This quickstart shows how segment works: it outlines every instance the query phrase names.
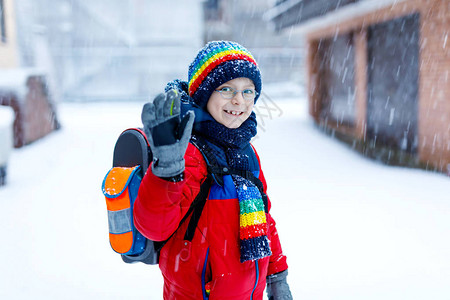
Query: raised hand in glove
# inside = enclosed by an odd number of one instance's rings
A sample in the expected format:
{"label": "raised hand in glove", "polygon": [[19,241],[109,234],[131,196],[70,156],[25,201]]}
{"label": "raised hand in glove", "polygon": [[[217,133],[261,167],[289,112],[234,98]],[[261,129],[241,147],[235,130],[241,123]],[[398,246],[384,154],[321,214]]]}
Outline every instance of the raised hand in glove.
{"label": "raised hand in glove", "polygon": [[266,278],[267,288],[266,287],[267,295],[269,300],[291,300],[293,299],[286,279],[287,275],[287,270],[271,275]]}
{"label": "raised hand in glove", "polygon": [[164,178],[171,178],[181,174],[184,170],[185,166],[184,155],[188,145],[190,138],[195,115],[191,110],[181,120],[180,113],[180,96],[175,90],[171,90],[164,94],[159,94],[152,103],[147,103],[144,105],[141,117],[144,127],[144,131],[147,136],[153,155],[152,171],[154,175]]}

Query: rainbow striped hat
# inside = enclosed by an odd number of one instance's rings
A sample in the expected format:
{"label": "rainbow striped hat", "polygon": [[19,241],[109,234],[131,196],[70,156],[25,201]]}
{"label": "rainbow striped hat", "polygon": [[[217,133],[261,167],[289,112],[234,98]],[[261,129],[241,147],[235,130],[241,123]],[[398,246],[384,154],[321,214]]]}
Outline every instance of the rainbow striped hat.
{"label": "rainbow striped hat", "polygon": [[251,79],[254,83],[257,94],[255,101],[257,100],[261,91],[261,75],[257,63],[249,51],[237,43],[229,41],[214,41],[209,43],[199,51],[194,61],[190,64],[188,75],[189,94],[193,99],[195,103],[201,107],[205,107],[212,93],[217,87],[230,80],[241,77],[245,77]]}

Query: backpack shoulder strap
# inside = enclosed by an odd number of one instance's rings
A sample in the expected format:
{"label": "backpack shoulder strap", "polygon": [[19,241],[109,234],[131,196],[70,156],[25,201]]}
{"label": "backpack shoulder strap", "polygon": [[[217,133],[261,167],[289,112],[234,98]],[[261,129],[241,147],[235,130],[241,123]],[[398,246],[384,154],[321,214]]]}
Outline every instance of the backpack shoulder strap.
{"label": "backpack shoulder strap", "polygon": [[184,240],[192,241],[195,233],[195,230],[197,226],[208,196],[209,191],[211,187],[213,179],[210,173],[200,187],[200,190],[183,219],[182,222],[189,216],[192,211],[192,216],[189,222],[188,227],[185,233]]}
{"label": "backpack shoulder strap", "polygon": [[[214,154],[211,148],[206,141],[202,138],[198,136],[194,135],[191,138],[191,143],[195,145],[200,151],[204,157],[206,161],[209,173],[218,185],[223,186],[223,175],[238,175],[252,182],[259,190],[261,194],[263,202],[265,206],[266,213],[268,213],[268,199],[267,195],[264,191],[264,186],[260,179],[255,176],[252,171],[244,170],[239,170],[222,167],[218,164]],[[253,152],[257,155],[255,150],[252,145]],[[259,164],[259,158],[258,161]]]}
{"label": "backpack shoulder strap", "polygon": [[208,174],[210,174],[214,180],[218,185],[223,186],[223,180],[222,176],[225,175],[228,170],[227,168],[220,167],[214,154],[212,149],[202,137],[194,135],[192,135],[190,141],[202,154],[206,162],[207,166]]}
{"label": "backpack shoulder strap", "polygon": [[251,181],[260,191],[265,206],[266,214],[268,211],[267,196],[264,192],[263,184],[251,171],[239,170],[231,170],[225,167],[220,167],[209,145],[200,137],[193,135],[191,138],[191,143],[199,149],[203,156],[207,164],[208,173],[207,177],[200,187],[200,190],[176,229],[169,238],[159,244],[158,252],[176,232],[192,213],[192,216],[190,220],[183,240],[191,242],[195,234],[195,230],[197,226],[207,199],[209,191],[212,185],[213,180],[219,185],[223,186],[223,175],[239,175]]}
{"label": "backpack shoulder strap", "polygon": [[181,226],[192,213],[193,214],[187,228],[184,239],[190,241],[192,241],[195,231],[197,225],[202,211],[207,199],[208,193],[212,183],[212,178],[209,173],[204,182],[200,185],[200,190],[193,202],[191,204],[188,210],[184,216],[181,220],[177,228],[171,235],[171,236],[164,241],[158,243],[157,251],[161,250],[167,242],[178,230]]}

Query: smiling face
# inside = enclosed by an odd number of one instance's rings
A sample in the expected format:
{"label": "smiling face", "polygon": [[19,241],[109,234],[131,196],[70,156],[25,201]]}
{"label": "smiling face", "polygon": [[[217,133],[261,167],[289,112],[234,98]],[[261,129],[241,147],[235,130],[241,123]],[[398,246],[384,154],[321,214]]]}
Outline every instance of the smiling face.
{"label": "smiling face", "polygon": [[[252,80],[248,78],[241,77],[229,81],[217,87],[210,97],[207,104],[206,109],[217,122],[227,127],[232,129],[240,127],[243,122],[249,117],[253,109],[254,103],[254,99],[248,100],[244,99],[241,91],[248,89],[255,90],[255,87]],[[224,98],[218,90],[227,90],[228,87],[238,91],[233,98],[229,99]]]}

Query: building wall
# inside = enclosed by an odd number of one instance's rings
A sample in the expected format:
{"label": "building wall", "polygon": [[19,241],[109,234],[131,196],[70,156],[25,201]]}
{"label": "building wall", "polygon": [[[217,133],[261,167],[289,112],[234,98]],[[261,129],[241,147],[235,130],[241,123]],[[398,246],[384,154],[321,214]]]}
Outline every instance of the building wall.
{"label": "building wall", "polygon": [[447,166],[450,162],[450,47],[450,40],[447,40],[450,33],[450,1],[446,0],[430,1],[429,7],[420,7],[422,19],[422,32],[420,78],[419,124],[419,153],[421,160],[428,161],[442,170],[450,171]]}
{"label": "building wall", "polygon": [[310,114],[318,121],[321,97],[320,86],[320,79],[317,72],[317,65],[318,59],[316,54],[320,43],[320,39],[331,37],[351,31],[354,33],[355,61],[356,111],[356,122],[353,128],[340,127],[335,129],[359,139],[364,139],[366,134],[367,86],[367,32],[368,26],[415,13],[420,13],[420,34],[418,116],[418,157],[423,162],[429,163],[430,167],[445,172],[450,166],[450,55],[450,41],[448,37],[450,30],[450,0],[411,0],[406,2],[395,3],[391,6],[359,17],[351,18],[336,25],[331,25],[309,32],[307,37],[308,43],[308,84],[310,104]]}
{"label": "building wall", "polygon": [[4,11],[3,15],[5,19],[4,22],[5,26],[6,40],[4,41],[0,38],[0,69],[5,68],[12,68],[17,67],[17,57],[16,34],[15,22],[14,9],[14,4],[13,0],[3,0],[3,6]]}

